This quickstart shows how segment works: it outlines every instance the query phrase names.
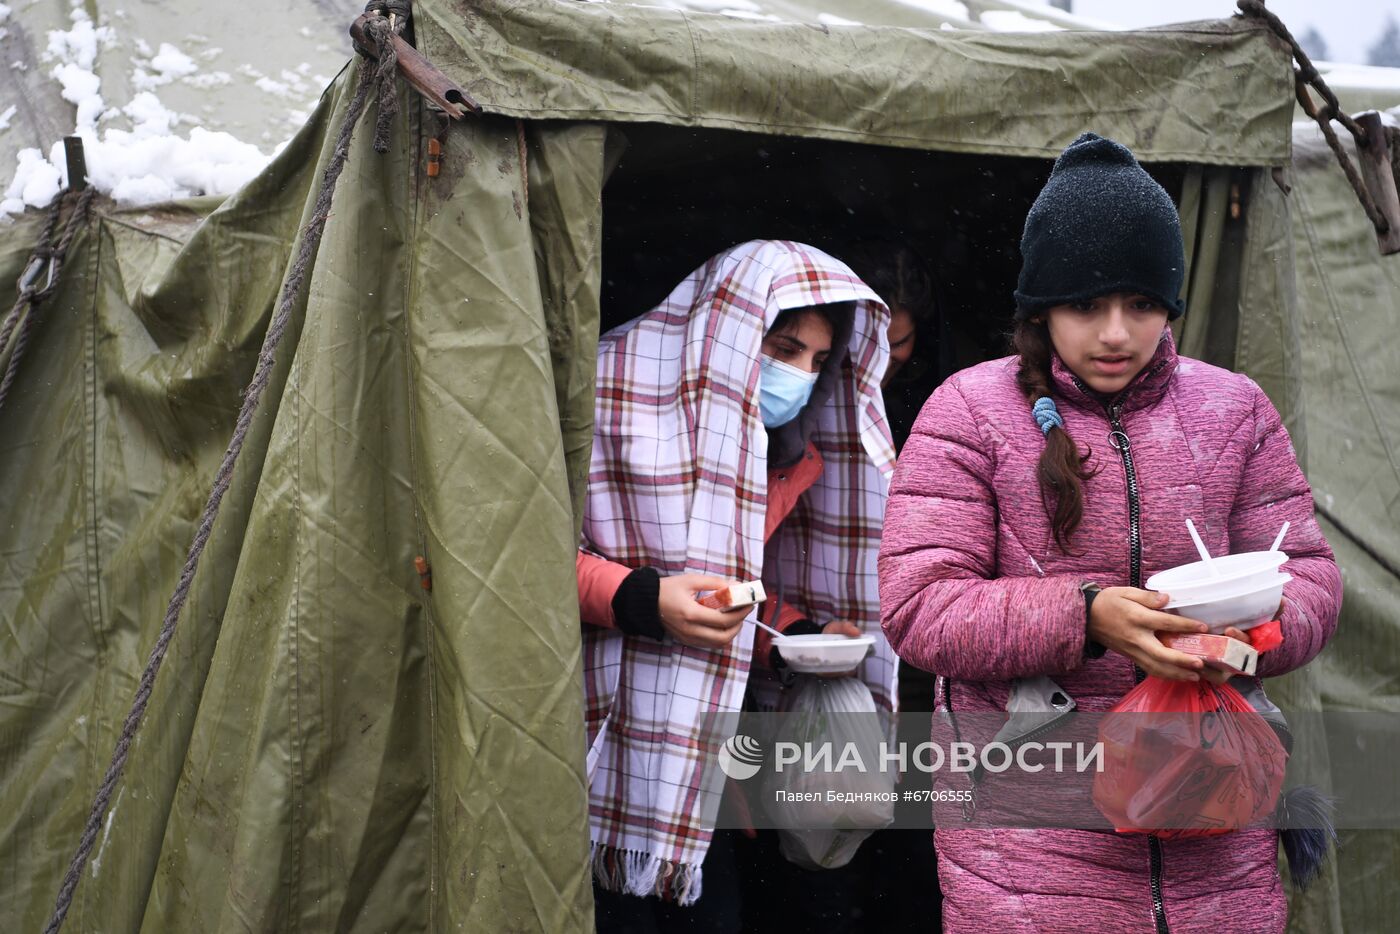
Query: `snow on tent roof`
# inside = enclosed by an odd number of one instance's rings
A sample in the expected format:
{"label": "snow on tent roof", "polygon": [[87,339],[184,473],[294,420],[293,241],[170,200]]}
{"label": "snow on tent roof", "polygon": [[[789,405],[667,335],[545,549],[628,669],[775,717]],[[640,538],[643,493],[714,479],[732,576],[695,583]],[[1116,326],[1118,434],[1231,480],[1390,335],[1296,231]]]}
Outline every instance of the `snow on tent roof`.
{"label": "snow on tent roof", "polygon": [[639,1],[625,5],[662,7],[794,23],[816,23],[833,26],[851,25],[950,28],[1002,32],[1035,32],[1059,29],[1116,30],[1119,26],[1090,18],[1071,14],[1032,0],[816,0],[810,3],[799,0],[659,0],[649,3]]}

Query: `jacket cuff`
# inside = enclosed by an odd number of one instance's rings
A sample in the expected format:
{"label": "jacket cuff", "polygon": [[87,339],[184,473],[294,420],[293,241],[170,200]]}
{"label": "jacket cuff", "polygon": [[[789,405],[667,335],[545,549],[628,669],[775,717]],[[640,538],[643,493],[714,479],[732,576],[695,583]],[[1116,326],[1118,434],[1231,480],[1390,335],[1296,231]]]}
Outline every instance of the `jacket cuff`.
{"label": "jacket cuff", "polygon": [[659,572],[653,567],[644,567],[633,570],[619,585],[611,603],[618,629],[629,635],[642,636],[660,641],[664,638],[665,632],[659,613]]}
{"label": "jacket cuff", "polygon": [[1087,632],[1092,604],[1101,589],[1096,583],[1085,583],[1080,589],[1084,599],[1086,634],[1085,638],[1084,655],[1086,659],[1098,659],[1103,657],[1106,652],[1106,647],[1088,637]]}

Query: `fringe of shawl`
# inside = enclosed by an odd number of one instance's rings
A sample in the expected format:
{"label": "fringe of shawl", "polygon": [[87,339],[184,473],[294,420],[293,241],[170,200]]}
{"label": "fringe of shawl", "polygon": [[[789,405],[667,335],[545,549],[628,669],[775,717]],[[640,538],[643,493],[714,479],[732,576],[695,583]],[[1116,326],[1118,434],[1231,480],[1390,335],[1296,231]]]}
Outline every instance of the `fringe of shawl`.
{"label": "fringe of shawl", "polygon": [[594,878],[604,890],[640,897],[652,896],[673,901],[682,906],[692,905],[700,898],[702,889],[701,865],[666,860],[654,855],[630,850],[623,850],[591,840],[590,859]]}

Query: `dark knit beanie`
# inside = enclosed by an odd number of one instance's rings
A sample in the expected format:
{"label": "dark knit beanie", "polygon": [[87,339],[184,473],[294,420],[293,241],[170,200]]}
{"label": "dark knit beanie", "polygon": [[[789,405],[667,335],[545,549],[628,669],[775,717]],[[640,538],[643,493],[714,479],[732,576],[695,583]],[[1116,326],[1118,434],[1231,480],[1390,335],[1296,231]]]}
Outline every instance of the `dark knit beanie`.
{"label": "dark knit beanie", "polygon": [[1185,312],[1181,295],[1185,265],[1183,241],[1177,208],[1165,190],[1143,170],[1125,146],[1092,133],[1084,133],[1062,152],[1027,217],[1021,242],[1023,262],[1015,295],[1017,321],[1055,305],[1087,300],[1113,292],[1139,293],[1162,303],[1173,320]]}

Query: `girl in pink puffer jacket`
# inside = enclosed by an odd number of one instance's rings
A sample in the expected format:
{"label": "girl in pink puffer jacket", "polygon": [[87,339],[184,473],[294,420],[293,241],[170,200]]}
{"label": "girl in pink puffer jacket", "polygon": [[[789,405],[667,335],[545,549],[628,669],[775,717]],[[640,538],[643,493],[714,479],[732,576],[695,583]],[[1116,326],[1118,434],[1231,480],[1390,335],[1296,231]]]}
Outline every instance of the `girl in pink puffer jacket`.
{"label": "girl in pink puffer jacket", "polygon": [[[1166,321],[1180,315],[1184,258],[1177,212],[1170,198],[1119,144],[1086,133],[1063,152],[1025,224],[1013,355],[954,374],[927,402],[897,463],[878,566],[884,630],[900,657],[939,676],[940,706],[955,711],[1003,712],[1014,680],[1047,674],[1086,711],[1107,711],[1146,673],[1177,680],[1220,679],[1194,658],[1162,646],[1157,631],[1203,631],[1204,625],[1161,612],[1169,596],[1140,589],[1148,575],[1198,558],[1183,523],[1192,517],[1213,554],[1265,550],[1284,521],[1290,521],[1280,647],[1260,656],[1259,676],[1281,675],[1316,657],[1334,631],[1341,600],[1340,572],[1313,516],[1311,495],[1277,411],[1249,378],[1177,355]],[[1277,831],[1253,830],[1179,841],[1090,830],[956,830],[943,823],[936,834],[946,931],[1007,931],[1283,931],[1287,910],[1277,868]]]}

